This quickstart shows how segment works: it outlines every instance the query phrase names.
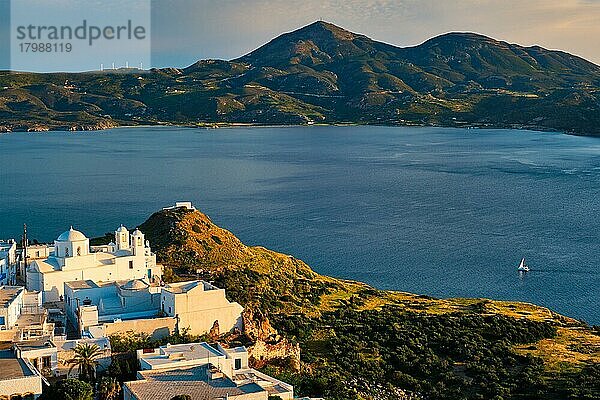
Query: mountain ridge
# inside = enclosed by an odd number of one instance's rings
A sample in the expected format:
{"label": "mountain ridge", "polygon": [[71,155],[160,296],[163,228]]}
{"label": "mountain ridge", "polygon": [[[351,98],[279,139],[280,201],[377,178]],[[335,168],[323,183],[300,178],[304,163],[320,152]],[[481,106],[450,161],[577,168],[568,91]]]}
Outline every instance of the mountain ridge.
{"label": "mountain ridge", "polygon": [[600,66],[566,52],[544,49],[538,46],[525,47],[469,32],[451,32],[434,37],[416,46],[400,47],[374,40],[365,35],[354,33],[327,22],[319,21],[281,35],[234,60],[201,60],[184,68],[166,68],[147,71],[100,71],[77,74],[56,73],[50,74],[0,73],[0,130],[74,130],[145,124],[173,124],[191,126],[211,126],[217,124],[328,124],[351,123],[363,124],[509,128],[552,130],[584,135],[600,135]]}

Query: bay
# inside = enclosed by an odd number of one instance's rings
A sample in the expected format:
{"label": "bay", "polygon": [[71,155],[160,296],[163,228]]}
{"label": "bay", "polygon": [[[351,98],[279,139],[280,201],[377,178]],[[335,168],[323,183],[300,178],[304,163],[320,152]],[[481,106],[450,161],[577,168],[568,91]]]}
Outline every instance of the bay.
{"label": "bay", "polygon": [[[367,282],[379,288],[400,290],[442,297],[481,297],[532,302],[592,323],[600,324],[600,275],[598,264],[600,253],[600,139],[532,131],[394,127],[315,127],[191,129],[174,127],[123,128],[91,133],[19,133],[0,135],[0,238],[20,238],[23,224],[27,222],[31,238],[50,242],[71,225],[92,237],[113,231],[122,223],[132,228],[141,223],[153,212],[178,201],[190,201],[249,245],[260,245],[301,258],[320,273]],[[521,277],[515,270],[521,258],[526,257],[532,271]]]}

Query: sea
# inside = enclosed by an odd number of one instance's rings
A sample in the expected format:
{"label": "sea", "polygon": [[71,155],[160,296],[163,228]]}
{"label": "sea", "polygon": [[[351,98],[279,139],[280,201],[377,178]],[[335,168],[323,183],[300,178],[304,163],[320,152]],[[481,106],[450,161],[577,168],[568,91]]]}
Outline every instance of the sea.
{"label": "sea", "polygon": [[[48,243],[72,225],[91,237],[114,231],[121,223],[133,229],[154,212],[179,201],[189,201],[249,245],[259,245],[300,258],[321,274],[363,281],[382,289],[392,289],[440,297],[475,297],[532,302],[595,325],[600,323],[600,138],[571,136],[559,133],[513,130],[458,129],[421,127],[311,126],[307,127],[245,127],[209,129],[170,127],[135,127],[93,132],[15,133],[0,135],[0,239],[19,238],[26,223],[30,239]],[[519,275],[517,267],[523,256],[532,271]]]}

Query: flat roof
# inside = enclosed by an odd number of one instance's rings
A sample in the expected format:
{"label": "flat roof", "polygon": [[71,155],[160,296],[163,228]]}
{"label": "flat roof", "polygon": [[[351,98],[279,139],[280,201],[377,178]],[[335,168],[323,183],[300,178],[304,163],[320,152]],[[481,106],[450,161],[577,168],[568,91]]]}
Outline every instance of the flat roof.
{"label": "flat roof", "polygon": [[26,314],[22,313],[17,319],[15,326],[22,328],[37,325],[41,326],[46,320],[46,313],[30,314]]}
{"label": "flat roof", "polygon": [[201,280],[196,280],[194,281],[176,282],[168,284],[163,288],[172,293],[177,294],[182,293],[186,293],[198,287],[202,287],[204,291],[219,290],[219,288],[213,285],[208,282]]}
{"label": "flat roof", "polygon": [[224,378],[208,380],[207,369],[205,365],[200,367],[186,368],[164,371],[140,371],[139,373],[144,380],[128,382],[126,384],[134,395],[140,400],[164,400],[167,392],[169,397],[186,394],[191,396],[192,400],[212,400],[225,397],[234,398],[238,396],[242,399],[246,396],[267,391],[255,383],[250,383],[238,386],[228,378]]}
{"label": "flat roof", "polygon": [[247,352],[247,351],[246,347],[242,346],[238,346],[238,347],[231,348],[223,347],[224,350],[228,353],[232,354],[239,353],[243,353]]}
{"label": "flat roof", "polygon": [[14,355],[12,351],[6,350],[4,351],[0,351],[0,380],[9,380],[22,378],[35,375],[32,370],[21,360],[17,359]]}
{"label": "flat roof", "polygon": [[25,351],[56,348],[55,344],[48,338],[46,339],[42,339],[30,341],[24,341],[15,343],[15,347],[18,347],[20,350]]}
{"label": "flat roof", "polygon": [[80,344],[84,344],[97,345],[101,350],[105,350],[110,349],[110,342],[109,338],[105,337],[98,338],[87,338],[70,340],[62,341],[56,341],[56,345],[60,348],[61,351],[68,351],[73,350],[76,346]]}
{"label": "flat roof", "polygon": [[158,348],[158,354],[154,353],[142,354],[141,357],[144,361],[153,366],[157,366],[184,361],[209,359],[211,357],[226,357],[221,352],[206,343],[193,343],[189,344],[169,345]]}
{"label": "flat roof", "polygon": [[27,249],[34,249],[49,248],[53,248],[54,246],[55,245],[47,244],[28,244],[27,247]]}
{"label": "flat roof", "polygon": [[82,280],[70,281],[63,283],[67,286],[73,289],[79,290],[80,289],[85,289],[98,288],[99,286],[98,284],[93,281],[88,279],[89,280]]}
{"label": "flat roof", "polygon": [[4,308],[8,306],[15,300],[19,293],[25,289],[20,286],[2,286],[0,289],[0,307]]}
{"label": "flat roof", "polygon": [[[130,288],[142,290],[153,286],[157,287],[159,285],[154,285],[147,282],[143,279],[127,279],[123,280],[103,281],[94,281],[89,279],[87,280],[82,280],[68,281],[63,283],[70,288],[75,290],[79,290],[97,288],[112,286],[119,287],[119,288],[125,286],[125,289]],[[138,284],[143,282],[143,285]]]}

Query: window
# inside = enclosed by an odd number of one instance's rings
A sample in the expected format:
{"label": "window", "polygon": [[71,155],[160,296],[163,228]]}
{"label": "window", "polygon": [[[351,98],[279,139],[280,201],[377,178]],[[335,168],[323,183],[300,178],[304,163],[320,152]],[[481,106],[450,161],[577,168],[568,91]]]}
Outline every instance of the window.
{"label": "window", "polygon": [[45,368],[50,368],[51,366],[51,358],[50,356],[46,356],[42,358],[42,367]]}
{"label": "window", "polygon": [[169,305],[168,311],[170,315],[172,313],[172,309]]}
{"label": "window", "polygon": [[129,269],[133,269],[134,268],[133,261],[129,261]]}
{"label": "window", "polygon": [[78,247],[77,250],[77,256],[81,256],[81,247]]}
{"label": "window", "polygon": [[242,365],[241,365],[242,363],[241,362],[242,360],[238,358],[236,358],[235,361],[235,370],[237,370],[241,369]]}
{"label": "window", "polygon": [[68,247],[66,248],[65,249],[65,257],[69,257],[69,251]]}

